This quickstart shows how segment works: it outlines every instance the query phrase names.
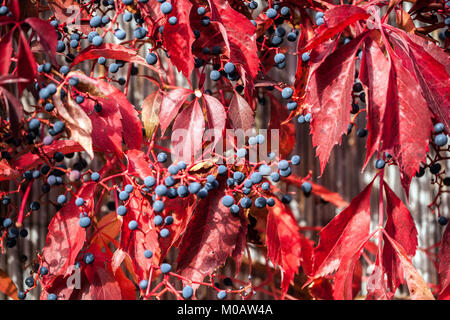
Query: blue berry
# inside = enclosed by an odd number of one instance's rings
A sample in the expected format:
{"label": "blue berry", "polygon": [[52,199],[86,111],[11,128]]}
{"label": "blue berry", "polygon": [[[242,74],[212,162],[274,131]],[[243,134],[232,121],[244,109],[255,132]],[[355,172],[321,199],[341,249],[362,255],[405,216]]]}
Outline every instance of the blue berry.
{"label": "blue berry", "polygon": [[95,258],[95,256],[91,253],[87,253],[84,257],[84,259],[83,259],[86,264],[92,264],[94,262]]}
{"label": "blue berry", "polygon": [[280,11],[281,15],[286,16],[290,14],[290,11],[289,7],[285,6],[283,6]]}
{"label": "blue berry", "polygon": [[42,266],[39,270],[40,275],[43,276],[47,275],[48,273],[48,268],[44,266]]}
{"label": "blue berry", "polygon": [[255,206],[258,208],[262,208],[266,206],[266,199],[263,197],[258,197],[255,201]]}
{"label": "blue berry", "polygon": [[284,62],[285,60],[285,55],[283,53],[279,53],[275,55],[274,58],[274,62],[278,64]]}
{"label": "blue berry", "polygon": [[435,139],[434,140],[435,144],[439,146],[445,146],[447,144],[448,140],[447,135],[443,133],[436,135]]}
{"label": "blue berry", "polygon": [[220,79],[221,75],[221,73],[220,72],[216,70],[212,70],[210,74],[210,79],[214,81],[218,81]]}
{"label": "blue berry", "polygon": [[271,174],[271,170],[270,166],[269,166],[265,164],[264,164],[259,167],[259,173],[264,176],[267,176]]}
{"label": "blue berry", "polygon": [[85,202],[83,198],[80,197],[76,199],[75,202],[76,206],[80,206],[84,205]]}
{"label": "blue berry", "polygon": [[179,170],[185,170],[187,166],[185,162],[183,161],[179,161],[181,162],[178,162],[177,166]]}
{"label": "blue berry", "polygon": [[227,173],[227,167],[224,165],[220,165],[218,168],[218,173],[219,175],[223,175]]}
{"label": "blue berry", "polygon": [[27,277],[24,282],[25,282],[25,284],[29,287],[33,287],[35,282],[33,278],[34,277]]}
{"label": "blue berry", "polygon": [[319,26],[323,24],[324,24],[324,19],[323,18],[319,18],[316,20],[316,24]]}
{"label": "blue berry", "polygon": [[133,192],[134,189],[132,185],[131,184],[127,184],[124,188],[124,192],[125,190],[128,194],[129,193]]}
{"label": "blue berry", "polygon": [[138,224],[137,221],[133,220],[129,222],[128,227],[131,231],[132,229],[132,231],[137,229],[138,228]]}
{"label": "blue berry", "polygon": [[438,123],[434,125],[434,132],[436,133],[440,133],[444,131],[445,127],[443,123]]}
{"label": "blue berry", "polygon": [[287,170],[285,169],[289,168],[289,162],[286,160],[281,160],[278,164],[278,168],[281,170]]}
{"label": "blue berry", "polygon": [[304,52],[302,55],[302,61],[305,62],[309,61],[310,59],[310,54],[308,52]]}
{"label": "blue berry", "polygon": [[240,204],[242,208],[250,208],[252,204],[252,200],[251,199],[247,197],[244,197],[240,200]]}
{"label": "blue berry", "polygon": [[264,144],[265,140],[265,136],[261,134],[259,134],[256,136],[257,144]]}
{"label": "blue berry", "polygon": [[44,100],[50,97],[50,93],[48,89],[47,88],[43,88],[39,91],[39,95],[40,99],[44,99]]}
{"label": "blue berry", "polygon": [[119,69],[119,65],[115,63],[112,63],[109,67],[109,72],[112,73],[117,73]]}
{"label": "blue berry", "polygon": [[293,155],[291,158],[291,163],[294,165],[299,165],[300,163],[301,158],[300,157],[299,155]]}
{"label": "blue berry", "polygon": [[193,194],[194,194],[198,193],[201,188],[201,187],[200,183],[196,182],[192,182],[189,186],[188,188],[190,193]]}
{"label": "blue berry", "polygon": [[289,101],[287,104],[287,109],[288,111],[292,111],[296,109],[298,105],[297,102],[293,101]]}
{"label": "blue berry", "polygon": [[156,196],[157,195],[161,197],[166,195],[167,194],[167,190],[168,190],[166,186],[164,185],[158,185],[155,189]]}
{"label": "blue berry", "polygon": [[144,182],[145,186],[150,188],[154,186],[156,182],[156,179],[155,178],[151,176],[147,176],[144,180]]}
{"label": "blue berry", "polygon": [[156,200],[153,204],[153,208],[155,212],[159,212],[163,211],[165,206],[163,201],[159,200]]}
{"label": "blue berry", "polygon": [[192,297],[193,295],[193,291],[192,287],[188,286],[185,286],[182,291],[182,295],[184,299],[188,299]]}
{"label": "blue berry", "polygon": [[148,286],[148,280],[141,280],[139,283],[139,288],[142,290],[146,290]]}
{"label": "blue berry", "polygon": [[23,300],[26,298],[26,293],[25,293],[22,291],[18,291],[17,295],[18,297],[18,299]]}
{"label": "blue berry", "polygon": [[235,204],[233,204],[230,208],[230,212],[234,215],[238,215],[240,210],[239,206]]}
{"label": "blue berry", "polygon": [[121,29],[118,29],[115,31],[115,35],[117,39],[122,40],[126,38],[126,33],[125,31]]}
{"label": "blue berry", "polygon": [[305,194],[309,194],[311,192],[312,188],[312,187],[311,183],[307,182],[303,182],[301,187],[303,191]]}
{"label": "blue berry", "polygon": [[165,224],[168,225],[172,225],[174,221],[173,217],[171,216],[167,216],[164,220]]}
{"label": "blue berry", "polygon": [[60,53],[65,51],[66,47],[65,43],[62,41],[58,41],[57,43],[57,47],[56,51]]}
{"label": "blue berry", "polygon": [[165,274],[170,272],[172,269],[171,265],[166,263],[162,263],[160,269],[161,267],[161,272]]}
{"label": "blue berry", "polygon": [[173,16],[168,19],[169,24],[173,25],[177,24],[177,21],[178,23],[177,17]]}
{"label": "blue berry", "polygon": [[231,62],[227,62],[224,67],[224,71],[228,74],[232,74],[231,73],[235,72],[236,69],[234,64]]}
{"label": "blue berry", "polygon": [[203,188],[199,190],[197,194],[198,197],[201,198],[206,198],[208,195],[208,190],[205,188]]}
{"label": "blue berry", "polygon": [[166,238],[170,235],[170,231],[166,228],[163,228],[162,230],[161,228],[160,235],[162,238]]}
{"label": "blue berry", "polygon": [[97,62],[101,65],[107,64],[106,63],[106,58],[105,57],[102,57],[98,58]]}
{"label": "blue berry", "polygon": [[233,197],[229,196],[230,195],[225,195],[222,199],[222,204],[226,207],[230,207],[234,204],[234,200]]}
{"label": "blue berry", "polygon": [[62,194],[58,196],[57,199],[57,203],[59,204],[63,204],[67,202],[67,197],[64,195]]}
{"label": "blue berry", "polygon": [[206,12],[206,11],[205,7],[198,7],[197,10],[197,14],[201,16],[205,14]]}
{"label": "blue berry", "polygon": [[129,193],[125,191],[121,191],[118,196],[121,201],[125,201],[129,199]]}
{"label": "blue berry", "polygon": [[88,228],[91,224],[91,219],[88,217],[81,217],[79,221],[79,225],[83,228]]}
{"label": "blue berry", "polygon": [[142,27],[137,27],[134,31],[134,37],[138,39],[143,39],[147,34],[147,30]]}
{"label": "blue berry", "polygon": [[201,24],[204,26],[208,26],[210,23],[210,18],[206,16],[204,17],[202,17],[201,20]]}
{"label": "blue berry", "polygon": [[383,169],[385,165],[385,161],[382,159],[377,159],[375,162],[375,167],[378,169]]}
{"label": "blue berry", "polygon": [[287,36],[287,40],[291,42],[293,42],[297,40],[297,34],[294,32],[289,32]]}
{"label": "blue berry", "polygon": [[100,16],[95,16],[91,18],[90,22],[90,26],[94,28],[99,27],[101,24],[102,23],[101,18]]}
{"label": "blue berry", "polygon": [[1,6],[0,9],[0,16],[4,16],[5,15],[9,12],[8,7],[4,6]]}
{"label": "blue berry", "polygon": [[73,48],[77,48],[79,44],[80,43],[76,40],[71,40],[70,43],[70,47]]}
{"label": "blue berry", "polygon": [[224,290],[220,291],[219,291],[217,295],[217,297],[220,301],[221,300],[225,299],[227,295],[226,292],[227,291],[222,291]]}
{"label": "blue berry", "polygon": [[249,145],[253,145],[257,144],[257,141],[256,137],[249,137],[248,141]]}
{"label": "blue berry", "polygon": [[77,86],[79,83],[79,79],[76,77],[71,77],[69,80],[69,84],[72,86]]}
{"label": "blue berry", "polygon": [[28,125],[30,130],[34,130],[39,128],[41,123],[39,119],[32,118],[34,119],[31,119]]}
{"label": "blue berry", "polygon": [[133,2],[133,0],[122,0],[122,4],[123,3],[126,5],[131,5]]}
{"label": "blue berry", "polygon": [[116,210],[117,214],[120,216],[125,216],[127,212],[127,208],[124,206],[123,205],[119,206]]}
{"label": "blue berry", "polygon": [[170,165],[168,169],[168,171],[171,175],[175,175],[177,174],[179,169],[178,168],[178,167],[174,165]]}
{"label": "blue berry", "polygon": [[269,207],[273,207],[275,204],[275,200],[272,198],[268,198],[270,199],[267,199],[266,203]]}
{"label": "blue berry", "polygon": [[162,225],[163,221],[164,221],[162,217],[163,216],[157,215],[156,215],[153,220],[156,227],[157,226]]}
{"label": "blue berry", "polygon": [[290,99],[292,97],[293,93],[293,89],[289,87],[287,87],[283,89],[281,94],[284,99]]}
{"label": "blue berry", "polygon": [[236,171],[238,172],[234,172],[233,177],[238,183],[240,183],[244,180],[245,176],[242,172]]}
{"label": "blue berry", "polygon": [[103,44],[103,39],[102,37],[98,35],[98,36],[93,37],[92,42],[93,45],[95,46],[99,46]]}
{"label": "blue berry", "polygon": [[123,16],[124,22],[128,22],[132,20],[132,16],[131,12],[125,11],[124,15]]}
{"label": "blue berry", "polygon": [[268,182],[264,182],[261,186],[261,188],[265,191],[269,190],[270,188],[270,184]]}
{"label": "blue berry", "polygon": [[291,175],[292,171],[290,167],[288,167],[288,168],[284,170],[280,170],[280,175],[283,177],[289,177],[287,176]]}
{"label": "blue berry", "polygon": [[255,172],[253,173],[252,173],[250,178],[252,183],[255,184],[259,184],[262,180],[262,176],[259,172]]}
{"label": "blue berry", "polygon": [[62,66],[59,70],[59,71],[62,75],[66,75],[68,74],[70,70],[68,66]]}
{"label": "blue berry", "polygon": [[186,197],[190,194],[189,193],[188,187],[187,187],[183,185],[179,186],[178,185],[177,192],[178,196],[182,198]]}
{"label": "blue berry", "polygon": [[161,163],[163,163],[167,161],[167,154],[163,152],[162,152],[158,154],[157,157],[157,161]]}
{"label": "blue berry", "polygon": [[244,158],[247,154],[247,150],[243,148],[241,148],[237,150],[237,157],[240,158]]}
{"label": "blue berry", "polygon": [[160,9],[162,13],[167,15],[167,14],[171,13],[172,9],[172,4],[168,2],[165,2],[161,4]]}
{"label": "blue berry", "polygon": [[145,250],[144,254],[145,258],[149,259],[152,258],[153,254],[151,250]]}
{"label": "blue berry", "polygon": [[100,180],[100,174],[97,172],[93,172],[91,175],[91,177],[92,181],[97,182]]}
{"label": "blue berry", "polygon": [[269,8],[266,12],[267,17],[271,19],[274,19],[277,15],[278,14],[276,10],[272,8]]}

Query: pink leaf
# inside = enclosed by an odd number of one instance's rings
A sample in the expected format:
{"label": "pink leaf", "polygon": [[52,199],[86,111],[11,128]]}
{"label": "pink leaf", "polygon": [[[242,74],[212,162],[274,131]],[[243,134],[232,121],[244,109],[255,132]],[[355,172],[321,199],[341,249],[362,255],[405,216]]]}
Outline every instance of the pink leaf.
{"label": "pink leaf", "polygon": [[178,88],[171,91],[163,97],[160,111],[159,115],[161,131],[164,136],[164,133],[169,126],[172,121],[174,120],[178,113],[180,108],[192,92],[190,90],[183,88]]}
{"label": "pink leaf", "polygon": [[172,137],[171,139],[177,160],[183,160],[188,163],[199,158],[201,156],[203,137],[205,126],[205,122],[203,112],[198,100],[195,100],[191,105],[182,111],[178,116],[173,126]]}

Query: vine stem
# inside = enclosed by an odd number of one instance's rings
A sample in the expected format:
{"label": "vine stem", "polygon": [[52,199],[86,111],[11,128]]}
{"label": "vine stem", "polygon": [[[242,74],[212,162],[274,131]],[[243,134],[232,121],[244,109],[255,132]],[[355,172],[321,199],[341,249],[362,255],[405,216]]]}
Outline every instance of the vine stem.
{"label": "vine stem", "polygon": [[20,209],[18,217],[16,224],[17,227],[21,227],[23,222],[25,206],[31,189],[32,183],[31,181],[28,185],[24,195],[23,198]]}

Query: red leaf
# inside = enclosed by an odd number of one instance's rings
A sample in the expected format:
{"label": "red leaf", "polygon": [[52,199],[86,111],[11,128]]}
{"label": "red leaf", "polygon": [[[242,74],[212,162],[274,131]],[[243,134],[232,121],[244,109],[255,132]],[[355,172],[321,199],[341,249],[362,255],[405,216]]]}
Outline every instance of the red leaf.
{"label": "red leaf", "polygon": [[439,254],[439,283],[440,289],[438,299],[443,300],[450,300],[450,228],[447,226],[442,237],[440,249]]}
{"label": "red leaf", "polygon": [[410,294],[412,300],[435,300],[435,299],[429,288],[427,284],[418,271],[414,267],[407,253],[403,247],[399,243],[393,239],[385,232],[383,233],[387,238],[391,244],[394,250],[398,257],[403,270]]}
{"label": "red leaf", "polygon": [[387,97],[389,85],[389,79],[388,75],[390,70],[390,66],[389,62],[375,41],[366,37],[360,71],[360,77],[361,81],[368,89],[367,105],[368,103],[367,122],[368,135],[367,142],[367,149],[365,161],[363,168],[365,167],[378,147],[383,124],[382,123],[386,107],[388,103]]}
{"label": "red leaf", "polygon": [[183,160],[188,163],[192,161],[200,158],[202,149],[203,135],[205,127],[205,122],[202,109],[197,99],[192,104],[181,112],[178,116],[173,126],[172,137],[172,143],[175,154],[177,160]]}
{"label": "red leaf", "polygon": [[299,271],[301,260],[302,242],[300,232],[296,221],[290,209],[277,199],[275,205],[269,209],[267,218],[266,237],[266,242],[268,257],[275,267],[279,266],[281,271],[281,277],[282,281],[281,288],[283,296],[286,293],[295,276]]}
{"label": "red leaf", "polygon": [[33,80],[36,74],[37,70],[36,63],[34,57],[28,44],[28,41],[24,33],[21,30],[20,33],[18,55],[17,57],[19,62],[17,66],[17,75],[19,78],[23,78],[28,80],[27,84],[22,82],[18,83],[19,91],[19,97],[23,90],[31,80]]}
{"label": "red leaf", "polygon": [[157,69],[152,66],[148,65],[143,57],[137,55],[136,51],[118,44],[110,43],[106,43],[99,46],[90,46],[81,51],[76,57],[70,66],[73,66],[87,60],[97,59],[101,57],[105,57],[107,59],[120,60],[138,64],[146,66],[154,71],[160,73]]}
{"label": "red leaf", "polygon": [[237,65],[242,65],[247,73],[253,78],[255,78],[259,69],[259,59],[257,54],[256,37],[255,28],[248,18],[233,9],[226,0],[208,0],[212,14],[212,21],[215,21],[219,23],[220,31],[230,53],[230,61]]}
{"label": "red leaf", "polygon": [[206,113],[210,129],[214,130],[213,137],[208,138],[214,138],[214,141],[210,148],[213,149],[222,137],[223,131],[225,128],[227,116],[223,104],[219,100],[212,96],[204,94],[203,96],[205,100],[207,113]]}
{"label": "red leaf", "polygon": [[7,273],[0,269],[0,292],[8,297],[9,297],[15,300],[18,300],[17,293],[17,287]]}
{"label": "red leaf", "polygon": [[325,23],[318,28],[317,29],[317,35],[303,48],[302,52],[309,50],[315,47],[326,40],[332,38],[337,34],[341,32],[348,26],[360,20],[368,19],[370,15],[362,8],[354,5],[340,5],[326,11],[324,18]]}
{"label": "red leaf", "polygon": [[323,277],[314,280],[313,284],[309,289],[311,294],[315,299],[320,300],[333,300],[333,289],[329,280]]}
{"label": "red leaf", "polygon": [[448,67],[450,63],[450,57],[440,48],[430,42],[426,44],[423,39],[413,35],[410,35],[400,30],[392,28],[389,37],[394,46],[394,51],[399,58],[402,66],[408,70],[411,74],[415,75],[428,106],[440,122],[444,123],[447,128],[450,127],[450,79]]}
{"label": "red leaf", "polygon": [[296,140],[295,127],[294,123],[291,121],[283,124],[283,122],[288,116],[288,112],[286,106],[282,105],[279,100],[275,99],[274,95],[269,95],[271,103],[271,109],[270,121],[268,127],[268,132],[269,138],[267,144],[268,148],[275,148],[274,143],[274,137],[272,137],[272,130],[278,130],[279,154],[280,158],[285,158],[293,151],[295,144]]}
{"label": "red leaf", "polygon": [[130,175],[139,176],[143,180],[148,176],[154,176],[153,171],[150,166],[151,163],[149,162],[147,157],[144,152],[139,150],[133,149],[126,152],[128,161],[128,165],[127,169]]}
{"label": "red leaf", "polygon": [[[426,102],[421,93],[421,89],[413,76],[402,67],[396,57],[391,57],[393,63],[389,75],[389,86],[387,100],[389,104],[387,105],[383,120],[383,128],[380,141],[382,151],[388,151],[398,163],[401,174],[401,181],[407,195],[409,194],[409,185],[412,178],[415,174],[422,161],[425,160],[428,149],[428,141],[430,137],[432,128],[431,113],[426,107]],[[421,125],[417,127],[417,119],[421,119]]]}
{"label": "red leaf", "polygon": [[254,113],[252,109],[246,100],[241,96],[237,93],[235,93],[230,103],[229,108],[229,116],[232,125],[234,129],[241,129],[245,132],[253,127],[254,121]]}
{"label": "red leaf", "polygon": [[19,171],[18,171],[10,166],[8,162],[4,159],[3,159],[1,160],[0,161],[0,181],[5,181],[14,179],[20,175]]}
{"label": "red leaf", "polygon": [[[118,109],[120,113],[122,126],[122,133],[124,141],[130,149],[140,149],[143,140],[142,125],[137,112],[132,104],[128,100],[125,94],[115,87],[104,81],[91,78],[80,72],[70,72],[68,77],[74,76],[78,78],[80,82],[93,87],[100,91],[102,95],[101,97],[94,97],[102,104],[103,110],[97,115],[91,115],[91,119],[94,123],[93,117],[97,120],[113,110],[114,109]],[[107,124],[116,126],[119,125],[115,122]],[[82,107],[89,105],[89,103],[84,103]],[[89,93],[95,96],[96,93],[91,92]],[[96,130],[95,126],[93,123],[94,133]],[[107,129],[103,127],[98,127],[96,128]],[[91,104],[94,103],[90,99]],[[92,110],[93,106],[89,109]]]}
{"label": "red leaf", "polygon": [[327,225],[321,230],[319,243],[314,252],[314,277],[318,277],[325,276],[334,272],[339,266],[342,260],[346,257],[346,261],[348,262],[352,254],[359,252],[360,248],[367,242],[370,230],[370,196],[374,179],[363,191],[352,200],[349,206],[341,212]]}
{"label": "red leaf", "polygon": [[190,26],[189,15],[193,4],[188,0],[179,0],[174,2],[171,14],[177,18],[177,23],[173,25],[169,23],[168,18],[164,26],[163,38],[164,46],[167,49],[170,59],[177,68],[177,69],[181,71],[186,78],[188,78],[194,68],[194,57],[191,48],[195,38],[194,34]]}
{"label": "red leaf", "polygon": [[167,202],[165,208],[165,214],[173,217],[174,221],[171,225],[164,226],[170,231],[168,238],[160,239],[161,252],[161,256],[164,257],[169,251],[172,246],[177,244],[183,235],[189,222],[190,222],[196,203],[192,196],[184,199],[178,199]]}
{"label": "red leaf", "polygon": [[178,88],[171,91],[163,97],[160,111],[159,115],[161,131],[162,131],[161,135],[164,135],[164,133],[172,121],[174,120],[183,104],[192,92],[190,90],[183,88]]}
{"label": "red leaf", "polygon": [[[154,225],[152,211],[147,200],[145,200],[139,190],[134,190],[133,194],[130,195],[130,199],[127,205],[127,213],[123,218],[120,237],[120,248],[129,255],[132,261],[135,274],[136,274],[139,280],[145,279],[148,277],[148,273],[152,264],[159,265],[160,250],[158,242],[158,234]],[[138,225],[138,229],[131,231],[128,226],[128,225],[131,220],[137,221]],[[145,250],[151,250],[154,256],[150,259],[147,259],[144,254]]]}
{"label": "red leaf", "polygon": [[327,57],[317,70],[312,74],[305,100],[305,102],[311,109],[312,118],[311,127],[313,145],[317,147],[316,153],[320,160],[321,174],[322,174],[330,155],[331,151],[336,143],[340,144],[342,135],[347,132],[347,128],[350,121],[350,115],[352,100],[352,88],[354,80],[356,52],[364,35],[362,35],[335,51]]}
{"label": "red leaf", "polygon": [[[56,18],[60,23],[66,23],[69,27],[77,29],[83,33],[88,34],[92,30],[89,24],[90,17],[88,12],[81,7],[77,0],[48,0],[49,6]],[[75,22],[80,22],[80,24],[75,24]]]}
{"label": "red leaf", "polygon": [[[363,249],[367,242],[371,238],[368,235],[365,239],[361,239],[358,243],[360,244],[359,247],[354,247],[355,251],[349,251],[345,253],[341,260],[337,271],[334,277],[334,282],[333,295],[334,299],[339,300],[351,300],[359,291],[361,283],[361,266],[359,260]],[[355,268],[358,271],[355,275]],[[356,290],[354,289],[356,284]]]}
{"label": "red leaf", "polygon": [[12,36],[14,29],[7,33],[1,38],[0,45],[0,52],[3,52],[0,56],[0,75],[5,75],[9,74],[9,69],[11,62],[11,57],[13,50],[12,40]]}
{"label": "red leaf", "polygon": [[[385,227],[385,231],[403,247],[407,255],[411,258],[415,255],[417,246],[417,232],[414,221],[408,209],[403,203],[389,187],[385,181],[383,185],[386,195],[386,209],[387,219]],[[385,241],[383,252],[383,265],[387,275],[388,283],[391,292],[395,292],[398,287],[401,283],[403,278],[403,273],[400,267],[400,261],[395,252],[389,241]]]}
{"label": "red leaf", "polygon": [[[80,214],[80,210],[75,204],[75,199],[78,197],[84,198],[89,208],[93,206],[93,197],[95,188],[97,184],[94,182],[86,182],[80,189],[62,209],[56,213],[49,225],[47,237],[45,246],[43,250],[43,257],[48,267],[53,280],[56,276],[63,275],[69,275],[68,271],[69,266],[73,266],[78,255],[84,243],[86,235],[86,230],[79,225]],[[87,208],[86,212],[90,212]]]}
{"label": "red leaf", "polygon": [[56,52],[57,44],[58,40],[56,31],[54,27],[47,21],[43,20],[39,18],[29,17],[24,22],[30,25],[39,37],[39,42],[42,46],[47,52],[56,65]]}
{"label": "red leaf", "polygon": [[[241,227],[241,223],[240,219],[233,216],[228,208],[223,205],[221,199],[225,195],[223,190],[211,190],[207,199],[200,201],[196,207],[192,218],[180,243],[180,249],[177,261],[179,270],[181,275],[193,281],[201,281],[226,261],[227,257],[231,256],[238,240]],[[194,288],[198,288],[199,284],[194,284],[190,285]]]}

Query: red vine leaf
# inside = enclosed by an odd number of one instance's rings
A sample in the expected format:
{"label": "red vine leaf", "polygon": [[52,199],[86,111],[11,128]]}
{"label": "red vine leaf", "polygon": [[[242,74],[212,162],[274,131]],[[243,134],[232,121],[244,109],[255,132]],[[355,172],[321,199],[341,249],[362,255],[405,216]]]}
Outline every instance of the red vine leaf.
{"label": "red vine leaf", "polygon": [[[241,225],[240,219],[233,216],[228,208],[223,205],[221,199],[225,195],[223,190],[211,191],[207,200],[201,200],[196,207],[192,218],[181,241],[179,254],[177,260],[179,273],[183,276],[194,281],[201,281],[226,261],[227,257],[231,256],[236,246],[236,242],[239,236]],[[194,288],[198,288],[199,284],[194,284],[190,285]]]}

